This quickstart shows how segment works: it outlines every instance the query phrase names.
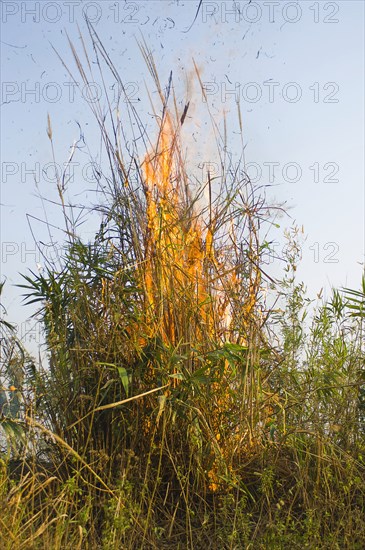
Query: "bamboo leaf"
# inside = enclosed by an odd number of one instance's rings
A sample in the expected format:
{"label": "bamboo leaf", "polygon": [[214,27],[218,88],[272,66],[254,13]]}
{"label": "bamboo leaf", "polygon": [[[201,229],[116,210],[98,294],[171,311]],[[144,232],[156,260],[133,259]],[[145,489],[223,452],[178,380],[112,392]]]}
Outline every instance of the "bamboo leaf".
{"label": "bamboo leaf", "polygon": [[128,374],[125,368],[120,366],[117,368],[119,375],[120,379],[122,383],[127,397],[129,396],[129,379]]}

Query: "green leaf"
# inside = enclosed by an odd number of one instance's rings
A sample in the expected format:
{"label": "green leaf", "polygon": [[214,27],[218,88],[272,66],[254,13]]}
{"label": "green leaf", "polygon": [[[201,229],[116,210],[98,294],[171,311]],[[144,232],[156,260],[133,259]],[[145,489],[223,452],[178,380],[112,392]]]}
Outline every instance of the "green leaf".
{"label": "green leaf", "polygon": [[119,375],[120,378],[122,383],[127,397],[129,396],[129,379],[128,374],[125,368],[120,366],[118,367],[117,367]]}
{"label": "green leaf", "polygon": [[127,398],[129,395],[129,377],[127,372],[125,368],[121,366],[118,366],[113,363],[103,362],[98,362],[95,364],[102,366],[107,366],[112,367],[117,369],[119,376],[125,391]]}
{"label": "green leaf", "polygon": [[184,377],[182,373],[173,373],[175,374],[170,374],[169,377],[174,379],[183,380],[184,380]]}
{"label": "green leaf", "polygon": [[277,430],[277,426],[274,424],[272,424],[270,428],[270,437],[273,442],[275,437],[275,433]]}
{"label": "green leaf", "polygon": [[109,366],[115,368],[116,368],[116,365],[114,363],[102,362],[96,362],[96,365],[105,366]]}
{"label": "green leaf", "polygon": [[107,389],[110,385],[116,382],[118,382],[118,379],[111,379],[107,381],[101,388],[101,390]]}
{"label": "green leaf", "polygon": [[23,442],[24,444],[25,438],[25,432],[22,426],[16,422],[4,416],[0,421],[0,426],[3,430],[11,445],[15,447],[17,442]]}
{"label": "green leaf", "polygon": [[203,374],[198,374],[194,373],[194,376],[191,377],[191,382],[201,384],[208,384],[208,383],[212,382],[212,379],[209,377]]}

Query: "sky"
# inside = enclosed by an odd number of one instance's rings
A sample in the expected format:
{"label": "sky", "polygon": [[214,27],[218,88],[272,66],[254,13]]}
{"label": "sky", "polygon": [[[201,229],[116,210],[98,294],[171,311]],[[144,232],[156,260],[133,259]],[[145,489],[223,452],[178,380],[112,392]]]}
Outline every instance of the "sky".
{"label": "sky", "polygon": [[[139,45],[143,40],[153,53],[161,83],[167,84],[171,70],[179,106],[191,102],[185,125],[185,134],[197,175],[219,170],[210,127],[206,120],[206,105],[193,70],[193,60],[199,69],[211,111],[219,124],[226,115],[229,143],[235,152],[240,146],[237,124],[237,100],[241,106],[247,171],[255,183],[268,186],[269,199],[285,203],[288,215],[278,220],[281,229],[272,235],[279,256],[283,245],[282,230],[295,223],[304,227],[305,238],[299,276],[307,286],[309,296],[315,296],[322,288],[326,297],[334,286],[359,288],[364,267],[364,2],[350,0],[333,2],[319,1],[164,1],[1,1],[1,54],[2,76],[1,113],[1,247],[0,280],[7,280],[2,299],[7,311],[7,319],[18,323],[20,335],[32,345],[40,338],[27,319],[32,310],[21,305],[20,273],[35,271],[42,260],[34,241],[51,257],[58,255],[47,247],[49,240],[44,219],[59,223],[53,158],[47,131],[47,115],[51,119],[56,161],[60,167],[68,160],[72,144],[84,135],[86,146],[76,151],[74,161],[78,163],[69,191],[70,196],[89,205],[95,200],[89,154],[99,162],[100,139],[90,108],[96,96],[105,104],[106,99],[97,76],[90,87],[75,87],[59,56],[75,71],[68,39],[82,52],[81,31],[91,57],[92,52],[84,17],[89,18],[115,64],[142,119],[153,129],[152,111],[146,88],[150,89],[152,101],[158,103]],[[92,237],[93,223],[85,228],[85,235]],[[62,237],[56,229],[52,237],[61,241]],[[108,80],[107,85],[111,94],[113,82]]]}

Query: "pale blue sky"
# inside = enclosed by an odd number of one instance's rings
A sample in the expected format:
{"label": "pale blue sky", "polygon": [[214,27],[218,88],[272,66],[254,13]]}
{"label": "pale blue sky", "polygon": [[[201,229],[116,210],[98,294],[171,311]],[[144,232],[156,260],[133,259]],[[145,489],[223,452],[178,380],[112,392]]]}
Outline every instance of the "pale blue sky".
{"label": "pale blue sky", "polygon": [[[52,49],[51,43],[72,66],[65,30],[79,48],[77,24],[86,32],[82,9],[95,21],[95,26],[123,79],[141,100],[138,105],[145,120],[150,121],[150,107],[146,99],[144,80],[150,82],[137,42],[143,37],[153,52],[161,80],[165,84],[172,69],[177,93],[182,103],[189,97],[192,103],[187,124],[190,146],[197,134],[200,140],[194,147],[199,162],[215,162],[211,132],[205,121],[201,95],[196,82],[191,84],[193,57],[209,90],[213,113],[219,119],[226,110],[232,149],[238,148],[235,94],[239,94],[245,130],[246,156],[252,178],[261,171],[260,183],[276,183],[270,195],[287,202],[290,216],[304,227],[307,239],[304,245],[302,265],[299,274],[313,296],[323,286],[328,293],[332,285],[359,287],[364,259],[364,6],[363,1],[315,2],[236,2],[239,12],[232,13],[232,2],[204,2],[190,31],[199,1],[160,1],[28,2],[2,2],[2,99],[1,147],[2,159],[1,208],[1,277],[8,280],[4,302],[13,321],[27,317],[20,307],[19,289],[10,287],[21,280],[17,273],[36,268],[36,256],[28,252],[34,248],[26,217],[26,213],[45,218],[30,171],[38,162],[41,169],[52,160],[46,129],[47,112],[51,115],[58,163],[66,162],[72,142],[79,137],[78,122],[94,155],[98,150],[98,135],[91,119],[88,103],[78,91],[71,97],[70,78]],[[72,193],[92,202],[95,197],[81,193],[92,186],[80,178],[70,186]],[[41,177],[39,188],[47,198],[56,199],[55,185]],[[41,224],[33,224],[37,239],[48,241]],[[47,205],[49,219],[57,220],[54,208]],[[87,156],[81,151],[75,160],[84,165]],[[290,226],[291,219],[280,219],[281,227]],[[274,168],[276,178],[270,182]]]}

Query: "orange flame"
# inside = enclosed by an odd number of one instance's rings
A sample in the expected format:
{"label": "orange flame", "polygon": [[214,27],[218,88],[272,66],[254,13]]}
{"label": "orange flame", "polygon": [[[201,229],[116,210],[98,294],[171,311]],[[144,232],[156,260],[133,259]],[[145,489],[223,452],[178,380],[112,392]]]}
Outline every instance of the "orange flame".
{"label": "orange flame", "polygon": [[157,323],[154,329],[170,342],[175,342],[184,336],[180,328],[187,324],[186,314],[201,314],[201,320],[208,321],[206,304],[209,300],[209,291],[205,274],[204,262],[206,257],[203,239],[203,228],[200,218],[190,208],[187,188],[185,184],[180,151],[178,145],[178,134],[173,128],[171,118],[167,115],[161,128],[157,150],[146,157],[144,167],[146,186],[145,190],[147,211],[147,223],[148,233],[146,247],[145,287],[151,313]]}
{"label": "orange flame", "polygon": [[[229,340],[237,311],[233,311],[230,297],[241,285],[239,271],[234,259],[229,260],[229,254],[218,255],[215,246],[214,223],[210,219],[208,224],[189,194],[189,186],[180,147],[179,129],[174,127],[171,116],[167,112],[161,124],[157,145],[154,151],[145,156],[144,167],[147,226],[145,248],[145,260],[143,275],[148,314],[147,323],[152,335],[159,335],[168,343],[176,345],[180,342],[215,340]],[[247,298],[244,302],[238,315],[241,319],[247,319],[251,313],[255,302],[259,280],[250,280]]]}

